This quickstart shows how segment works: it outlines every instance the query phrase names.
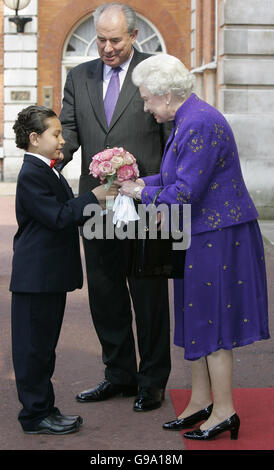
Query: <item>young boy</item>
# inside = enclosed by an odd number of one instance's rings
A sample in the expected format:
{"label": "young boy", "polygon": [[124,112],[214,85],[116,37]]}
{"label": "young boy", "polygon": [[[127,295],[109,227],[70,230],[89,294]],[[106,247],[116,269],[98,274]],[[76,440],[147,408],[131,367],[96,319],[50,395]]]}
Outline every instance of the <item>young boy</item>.
{"label": "young boy", "polygon": [[78,430],[82,420],[80,416],[63,415],[54,405],[55,398],[51,379],[55,366],[55,351],[62,323],[66,300],[66,292],[82,287],[83,278],[79,244],[78,226],[84,223],[83,210],[87,204],[94,203],[104,205],[106,195],[113,196],[117,194],[117,188],[113,187],[106,193],[103,185],[75,198],[65,178],[50,166],[52,160],[61,159],[64,142],[61,124],[54,111],[38,106],[30,106],[19,113],[14,126],[17,147],[27,150],[18,178],[16,197],[16,215],[18,223],[18,229],[14,239],[14,251],[10,289],[12,293],[12,348],[14,368],[19,399],[23,406],[18,418],[25,433],[38,434],[68,434]]}

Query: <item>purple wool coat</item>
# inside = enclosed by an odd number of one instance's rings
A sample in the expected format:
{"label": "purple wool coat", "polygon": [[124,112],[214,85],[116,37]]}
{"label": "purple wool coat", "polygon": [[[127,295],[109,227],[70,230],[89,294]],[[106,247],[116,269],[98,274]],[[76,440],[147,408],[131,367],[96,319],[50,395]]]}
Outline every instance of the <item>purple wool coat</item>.
{"label": "purple wool coat", "polygon": [[243,180],[237,148],[231,127],[220,112],[193,94],[177,110],[174,121],[174,126],[166,145],[159,174],[142,178],[146,185],[141,194],[142,204],[148,204],[152,202],[157,191],[161,188],[163,189],[156,201],[156,206],[162,203],[171,204],[191,204],[191,233],[195,234],[227,227],[253,220],[259,216]]}

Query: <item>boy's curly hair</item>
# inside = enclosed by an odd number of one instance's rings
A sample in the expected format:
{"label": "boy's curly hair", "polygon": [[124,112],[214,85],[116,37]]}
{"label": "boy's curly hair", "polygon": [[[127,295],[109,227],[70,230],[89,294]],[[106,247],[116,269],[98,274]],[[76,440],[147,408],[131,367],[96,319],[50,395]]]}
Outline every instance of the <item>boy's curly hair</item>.
{"label": "boy's curly hair", "polygon": [[56,113],[51,109],[41,106],[33,105],[24,109],[18,113],[17,119],[14,124],[13,129],[15,133],[15,138],[16,146],[22,149],[27,150],[29,146],[29,136],[32,132],[36,132],[38,134],[42,134],[48,127],[46,123],[46,119],[53,117],[57,117]]}

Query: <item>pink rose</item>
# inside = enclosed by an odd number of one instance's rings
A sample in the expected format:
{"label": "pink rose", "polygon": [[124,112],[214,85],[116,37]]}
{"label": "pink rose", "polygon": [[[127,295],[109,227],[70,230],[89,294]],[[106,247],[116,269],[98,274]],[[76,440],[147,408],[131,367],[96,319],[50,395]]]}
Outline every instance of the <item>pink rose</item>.
{"label": "pink rose", "polygon": [[101,162],[106,161],[110,161],[114,154],[113,151],[113,149],[107,149],[105,150],[99,154],[100,156],[100,160]]}
{"label": "pink rose", "polygon": [[135,162],[135,158],[128,152],[126,152],[124,156],[124,160],[125,164],[130,165],[134,163]]}
{"label": "pink rose", "polygon": [[138,166],[136,162],[135,161],[132,165],[132,168],[134,172],[134,177],[137,178],[139,177],[139,171]]}
{"label": "pink rose", "polygon": [[121,167],[124,163],[123,157],[119,155],[114,155],[111,160],[111,162],[114,168],[116,168],[116,169]]}
{"label": "pink rose", "polygon": [[125,165],[123,166],[117,170],[117,179],[120,181],[125,181],[131,179],[134,175],[134,171],[132,167],[133,166]]}
{"label": "pink rose", "polygon": [[112,165],[110,161],[104,161],[100,163],[99,164],[100,174],[102,177],[112,175],[115,173],[115,170]]}
{"label": "pink rose", "polygon": [[90,165],[89,170],[90,168],[90,175],[91,173],[93,177],[99,177],[100,173],[100,171],[99,162],[95,160],[94,159]]}
{"label": "pink rose", "polygon": [[99,163],[101,160],[101,153],[99,153],[95,155],[92,157],[92,162],[98,161]]}
{"label": "pink rose", "polygon": [[113,155],[115,155],[124,156],[122,155],[126,152],[125,151],[122,147],[117,148],[119,147],[115,147],[111,150],[113,151]]}

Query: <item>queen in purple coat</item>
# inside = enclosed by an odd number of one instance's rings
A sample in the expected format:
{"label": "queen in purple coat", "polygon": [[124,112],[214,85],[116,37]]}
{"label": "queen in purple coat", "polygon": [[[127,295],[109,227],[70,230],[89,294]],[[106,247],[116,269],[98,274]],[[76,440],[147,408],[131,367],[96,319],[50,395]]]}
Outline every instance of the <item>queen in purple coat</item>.
{"label": "queen in purple coat", "polygon": [[191,244],[186,254],[184,280],[174,280],[175,344],[184,348],[185,358],[192,361],[192,390],[190,402],[178,418],[163,425],[165,429],[179,430],[189,428],[202,421],[201,427],[185,433],[186,438],[207,440],[224,431],[230,431],[232,439],[237,439],[240,423],[239,417],[235,410],[232,395],[233,348],[246,345],[269,337],[266,270],[263,243],[257,220],[258,214],[243,180],[237,148],[231,128],[222,114],[216,109],[200,99],[192,92],[194,77],[176,57],[161,54],[147,59],[135,68],[132,77],[134,84],[139,87],[145,110],[153,113],[157,122],[173,121],[173,129],[166,146],[159,174],[142,178],[134,182],[123,182],[120,193],[140,199],[146,205],[152,203],[156,193],[161,190],[154,204],[191,204]]}

